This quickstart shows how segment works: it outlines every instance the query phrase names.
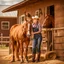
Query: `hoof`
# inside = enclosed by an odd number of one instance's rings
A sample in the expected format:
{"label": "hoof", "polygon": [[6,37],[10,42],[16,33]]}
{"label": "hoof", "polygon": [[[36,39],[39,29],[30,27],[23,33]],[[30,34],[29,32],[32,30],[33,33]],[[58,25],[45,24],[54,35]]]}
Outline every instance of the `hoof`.
{"label": "hoof", "polygon": [[23,59],[22,61],[21,59],[21,63],[24,63]]}
{"label": "hoof", "polygon": [[40,62],[39,58],[38,60],[37,58],[36,62]]}
{"label": "hoof", "polygon": [[29,62],[28,59],[25,59],[25,62],[28,63]]}
{"label": "hoof", "polygon": [[40,62],[41,61],[36,61],[36,63]]}
{"label": "hoof", "polygon": [[35,62],[34,58],[33,60],[32,58],[32,62]]}
{"label": "hoof", "polygon": [[11,63],[16,61],[14,60],[10,61]]}
{"label": "hoof", "polygon": [[29,63],[29,61],[24,61],[27,63]]}
{"label": "hoof", "polygon": [[25,62],[20,62],[20,64],[24,63]]}
{"label": "hoof", "polygon": [[19,61],[20,61],[20,59],[16,60]]}

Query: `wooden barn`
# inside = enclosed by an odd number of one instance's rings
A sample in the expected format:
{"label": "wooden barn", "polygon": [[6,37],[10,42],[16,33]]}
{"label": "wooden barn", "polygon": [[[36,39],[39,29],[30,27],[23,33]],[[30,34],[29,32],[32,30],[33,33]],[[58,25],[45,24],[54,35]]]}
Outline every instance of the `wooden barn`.
{"label": "wooden barn", "polygon": [[17,17],[2,17],[4,16],[0,17],[0,44],[8,44],[9,42],[9,35],[11,26],[17,23]]}
{"label": "wooden barn", "polygon": [[[5,5],[6,6],[2,5],[4,6],[1,5],[0,7],[1,9],[0,10],[0,45],[1,43],[5,43],[5,42],[6,41],[9,40],[9,35],[10,27],[15,24],[17,23],[17,13],[16,15],[17,11],[4,13],[1,12],[4,8],[9,7]],[[4,42],[1,42],[2,41],[4,41]]]}
{"label": "wooden barn", "polygon": [[[52,15],[54,18],[54,27],[50,27],[53,29],[49,29],[53,31],[53,36],[52,34],[53,42],[52,40],[53,44],[52,42],[53,46],[53,50],[55,50],[57,54],[58,58],[59,59],[64,60],[64,1],[62,0],[25,0],[17,4],[11,6],[3,10],[2,12],[8,12],[17,10],[18,11],[17,16],[17,21],[18,19],[17,23],[21,24],[24,20],[24,13],[27,12],[31,13],[32,16],[36,14],[40,8],[41,9],[42,9],[43,14],[42,19],[43,20],[44,20],[44,17],[48,14]],[[41,21],[41,25],[43,22],[43,21]]]}
{"label": "wooden barn", "polygon": [[9,31],[11,26],[17,23],[17,17],[0,17],[0,35],[2,32],[3,36],[9,36]]}

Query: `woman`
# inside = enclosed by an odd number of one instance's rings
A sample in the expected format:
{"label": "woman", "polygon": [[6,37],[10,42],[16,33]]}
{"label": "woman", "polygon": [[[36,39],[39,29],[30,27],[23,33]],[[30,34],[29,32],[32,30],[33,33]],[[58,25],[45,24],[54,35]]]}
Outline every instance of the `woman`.
{"label": "woman", "polygon": [[38,19],[39,19],[38,16],[34,16],[36,17],[33,17],[32,30],[32,35],[34,36],[33,41],[32,51],[33,59],[32,57],[32,62],[35,62],[35,60],[36,50],[37,52],[37,60],[36,61],[39,62],[40,60],[40,50],[42,38],[41,31],[41,26]]}

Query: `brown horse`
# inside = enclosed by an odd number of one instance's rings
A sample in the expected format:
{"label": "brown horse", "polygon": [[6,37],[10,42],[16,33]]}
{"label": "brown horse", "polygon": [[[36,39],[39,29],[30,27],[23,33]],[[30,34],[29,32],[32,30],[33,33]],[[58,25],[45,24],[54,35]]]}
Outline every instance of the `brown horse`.
{"label": "brown horse", "polygon": [[48,15],[45,17],[45,21],[43,22],[43,26],[46,28],[53,28],[54,26],[54,19],[52,15]]}
{"label": "brown horse", "polygon": [[[13,60],[11,61],[15,61],[15,54],[16,52],[16,56],[19,61],[19,50],[20,52],[21,58],[21,62],[23,62],[23,50],[24,52],[24,53],[26,61],[28,61],[27,57],[28,47],[30,40],[31,26],[31,22],[29,22],[25,21],[24,23],[20,25],[20,24],[13,25],[10,30],[10,37],[12,48],[13,56]],[[23,47],[24,44],[24,49]],[[16,51],[15,52],[15,50],[16,50]]]}
{"label": "brown horse", "polygon": [[[43,22],[43,26],[44,28],[54,28],[54,19],[53,16],[50,15],[48,15],[45,17],[45,21]],[[53,36],[52,31],[50,30],[47,31],[48,44],[47,44],[48,45],[48,50],[51,51],[53,50],[53,45],[51,45],[52,44],[52,36]],[[51,45],[51,46],[50,45]]]}

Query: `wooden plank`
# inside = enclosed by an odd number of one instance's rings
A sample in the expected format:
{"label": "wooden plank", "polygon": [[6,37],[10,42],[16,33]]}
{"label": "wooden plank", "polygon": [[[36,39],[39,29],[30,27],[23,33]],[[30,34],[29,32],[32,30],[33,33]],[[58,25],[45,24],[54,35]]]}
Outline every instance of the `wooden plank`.
{"label": "wooden plank", "polygon": [[64,56],[64,50],[56,50],[57,55],[60,56]]}
{"label": "wooden plank", "polygon": [[58,36],[57,35],[53,37],[56,37],[54,38],[64,37],[64,36],[60,36],[62,35]]}
{"label": "wooden plank", "polygon": [[54,49],[57,49],[64,50],[64,44],[54,44]]}
{"label": "wooden plank", "polygon": [[64,30],[64,27],[60,27],[62,28],[43,28],[42,31],[47,31],[52,30],[56,31],[54,30]]}
{"label": "wooden plank", "polygon": [[11,42],[9,41],[0,41],[1,44],[5,44]]}
{"label": "wooden plank", "polygon": [[56,37],[58,38],[54,38],[54,43],[62,43],[63,42],[64,44],[64,37]]}
{"label": "wooden plank", "polygon": [[9,38],[11,37],[2,36],[4,37],[0,37],[1,38]]}

